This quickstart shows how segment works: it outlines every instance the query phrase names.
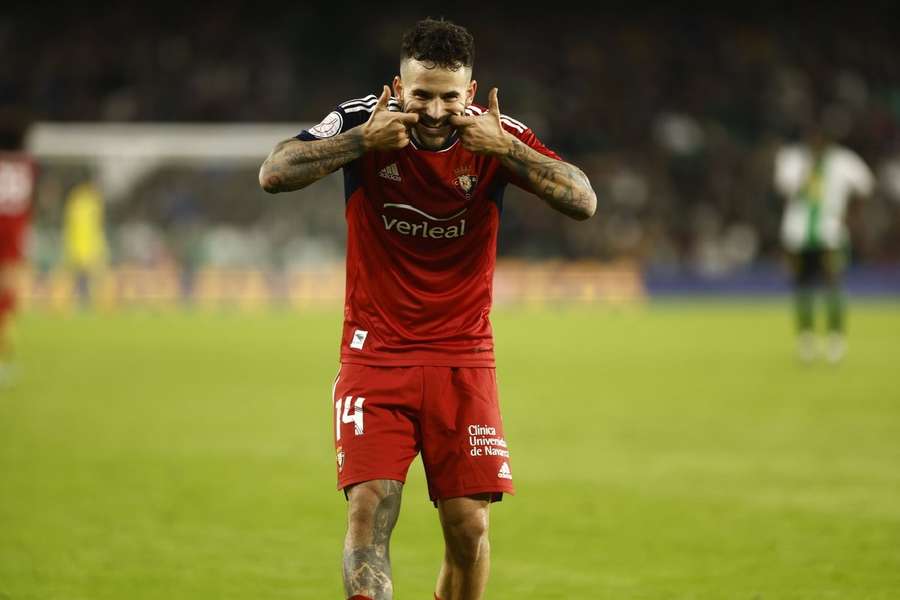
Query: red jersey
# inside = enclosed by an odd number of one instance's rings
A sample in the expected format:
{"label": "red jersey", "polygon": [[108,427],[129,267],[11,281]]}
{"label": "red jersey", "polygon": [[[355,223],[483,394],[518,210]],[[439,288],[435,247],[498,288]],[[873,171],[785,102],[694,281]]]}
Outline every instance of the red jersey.
{"label": "red jersey", "polygon": [[[407,147],[393,151],[371,151],[343,167],[348,230],[344,324],[341,348],[341,362],[379,366],[494,366],[493,337],[489,318],[502,197],[508,182],[529,190],[528,183],[503,167],[498,159],[465,150],[454,132],[439,151],[419,148],[413,138]],[[367,122],[377,100],[375,95],[343,103],[316,126],[300,133],[296,139],[307,141],[331,137]],[[500,117],[505,130],[542,154],[558,159],[525,125],[504,115]],[[473,105],[467,108],[468,115],[480,115],[487,109]],[[401,110],[398,100],[389,100],[391,111]]]}
{"label": "red jersey", "polygon": [[28,223],[36,184],[37,167],[33,159],[26,154],[15,152],[0,152],[0,263],[19,261],[23,257],[24,233]]}

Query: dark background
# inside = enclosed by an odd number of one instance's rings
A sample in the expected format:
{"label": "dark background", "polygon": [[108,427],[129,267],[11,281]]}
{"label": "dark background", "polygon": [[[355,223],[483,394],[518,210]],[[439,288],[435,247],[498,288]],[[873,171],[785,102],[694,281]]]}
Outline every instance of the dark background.
{"label": "dark background", "polygon": [[[480,82],[479,103],[492,85],[500,88],[500,109],[532,127],[542,140],[588,172],[600,199],[598,218],[578,225],[514,194],[504,215],[501,255],[531,258],[635,258],[649,269],[690,270],[720,275],[779,261],[778,228],[781,204],[770,185],[774,149],[816,118],[867,161],[880,180],[874,199],[851,210],[854,264],[880,265],[900,262],[900,37],[888,3],[858,3],[838,9],[813,5],[661,8],[623,2],[573,10],[560,2],[542,6],[462,4],[447,5],[255,3],[142,4],[126,2],[86,7],[9,5],[0,10],[0,105],[38,121],[211,122],[315,122],[341,101],[378,91],[397,71],[400,36],[419,18],[444,16],[470,29],[476,40],[475,78]],[[204,176],[189,170],[168,169],[152,178],[129,200],[109,209],[111,228],[138,221],[161,232],[186,213],[209,227],[225,223],[241,231],[268,221],[255,190],[255,172],[238,173],[232,196],[204,203]],[[191,210],[172,210],[173,200],[159,197],[180,180],[180,194],[195,196]],[[55,226],[59,213],[46,198],[36,226]],[[340,220],[319,226],[318,233],[342,241]],[[64,190],[74,175],[56,185]]]}

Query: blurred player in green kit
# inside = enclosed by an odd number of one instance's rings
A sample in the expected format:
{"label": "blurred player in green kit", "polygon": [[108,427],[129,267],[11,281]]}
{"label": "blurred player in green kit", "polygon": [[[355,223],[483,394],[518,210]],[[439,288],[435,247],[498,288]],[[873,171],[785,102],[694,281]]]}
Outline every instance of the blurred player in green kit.
{"label": "blurred player in green kit", "polygon": [[[848,206],[855,197],[868,197],[874,188],[874,178],[870,169],[857,153],[832,141],[824,128],[817,124],[807,128],[805,139],[802,143],[785,146],[778,151],[775,158],[774,183],[776,190],[786,198],[781,227],[781,238],[789,257],[793,273],[795,314],[798,337],[798,356],[804,363],[814,360],[822,348],[829,363],[840,362],[846,351],[845,329],[846,323],[846,304],[842,288],[842,275],[847,263],[849,239],[846,217]],[[828,330],[827,343],[822,347],[815,334],[815,293],[820,286],[824,292]]]}

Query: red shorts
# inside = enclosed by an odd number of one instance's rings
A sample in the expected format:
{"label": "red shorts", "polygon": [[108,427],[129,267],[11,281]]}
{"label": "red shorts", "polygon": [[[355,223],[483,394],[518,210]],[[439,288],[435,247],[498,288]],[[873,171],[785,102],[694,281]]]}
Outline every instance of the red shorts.
{"label": "red shorts", "polygon": [[339,490],[360,482],[379,479],[405,481],[408,469],[416,454],[421,452],[431,501],[491,492],[495,501],[501,499],[503,493],[514,493],[508,450],[503,431],[498,400],[495,369],[472,367],[378,367],[344,363],[336,379],[333,394],[334,431]]}
{"label": "red shorts", "polygon": [[24,253],[24,235],[27,224],[25,220],[20,218],[12,219],[0,216],[0,265],[12,264],[20,262]]}

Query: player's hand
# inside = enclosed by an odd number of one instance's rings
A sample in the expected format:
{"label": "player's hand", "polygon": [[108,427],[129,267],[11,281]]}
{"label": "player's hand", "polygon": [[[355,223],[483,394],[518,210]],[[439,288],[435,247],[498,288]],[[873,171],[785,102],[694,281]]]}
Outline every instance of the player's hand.
{"label": "player's hand", "polygon": [[460,116],[454,115],[449,118],[449,123],[457,129],[463,148],[480,154],[495,155],[505,154],[509,149],[512,142],[512,136],[503,129],[500,119],[500,113],[497,88],[492,88],[489,93],[489,104],[488,111],[479,116]]}
{"label": "player's hand", "polygon": [[388,103],[390,96],[390,89],[386,84],[368,120],[363,126],[363,145],[366,151],[377,150],[395,150],[405,147],[410,141],[409,127],[418,122],[418,113],[393,112],[389,110]]}

